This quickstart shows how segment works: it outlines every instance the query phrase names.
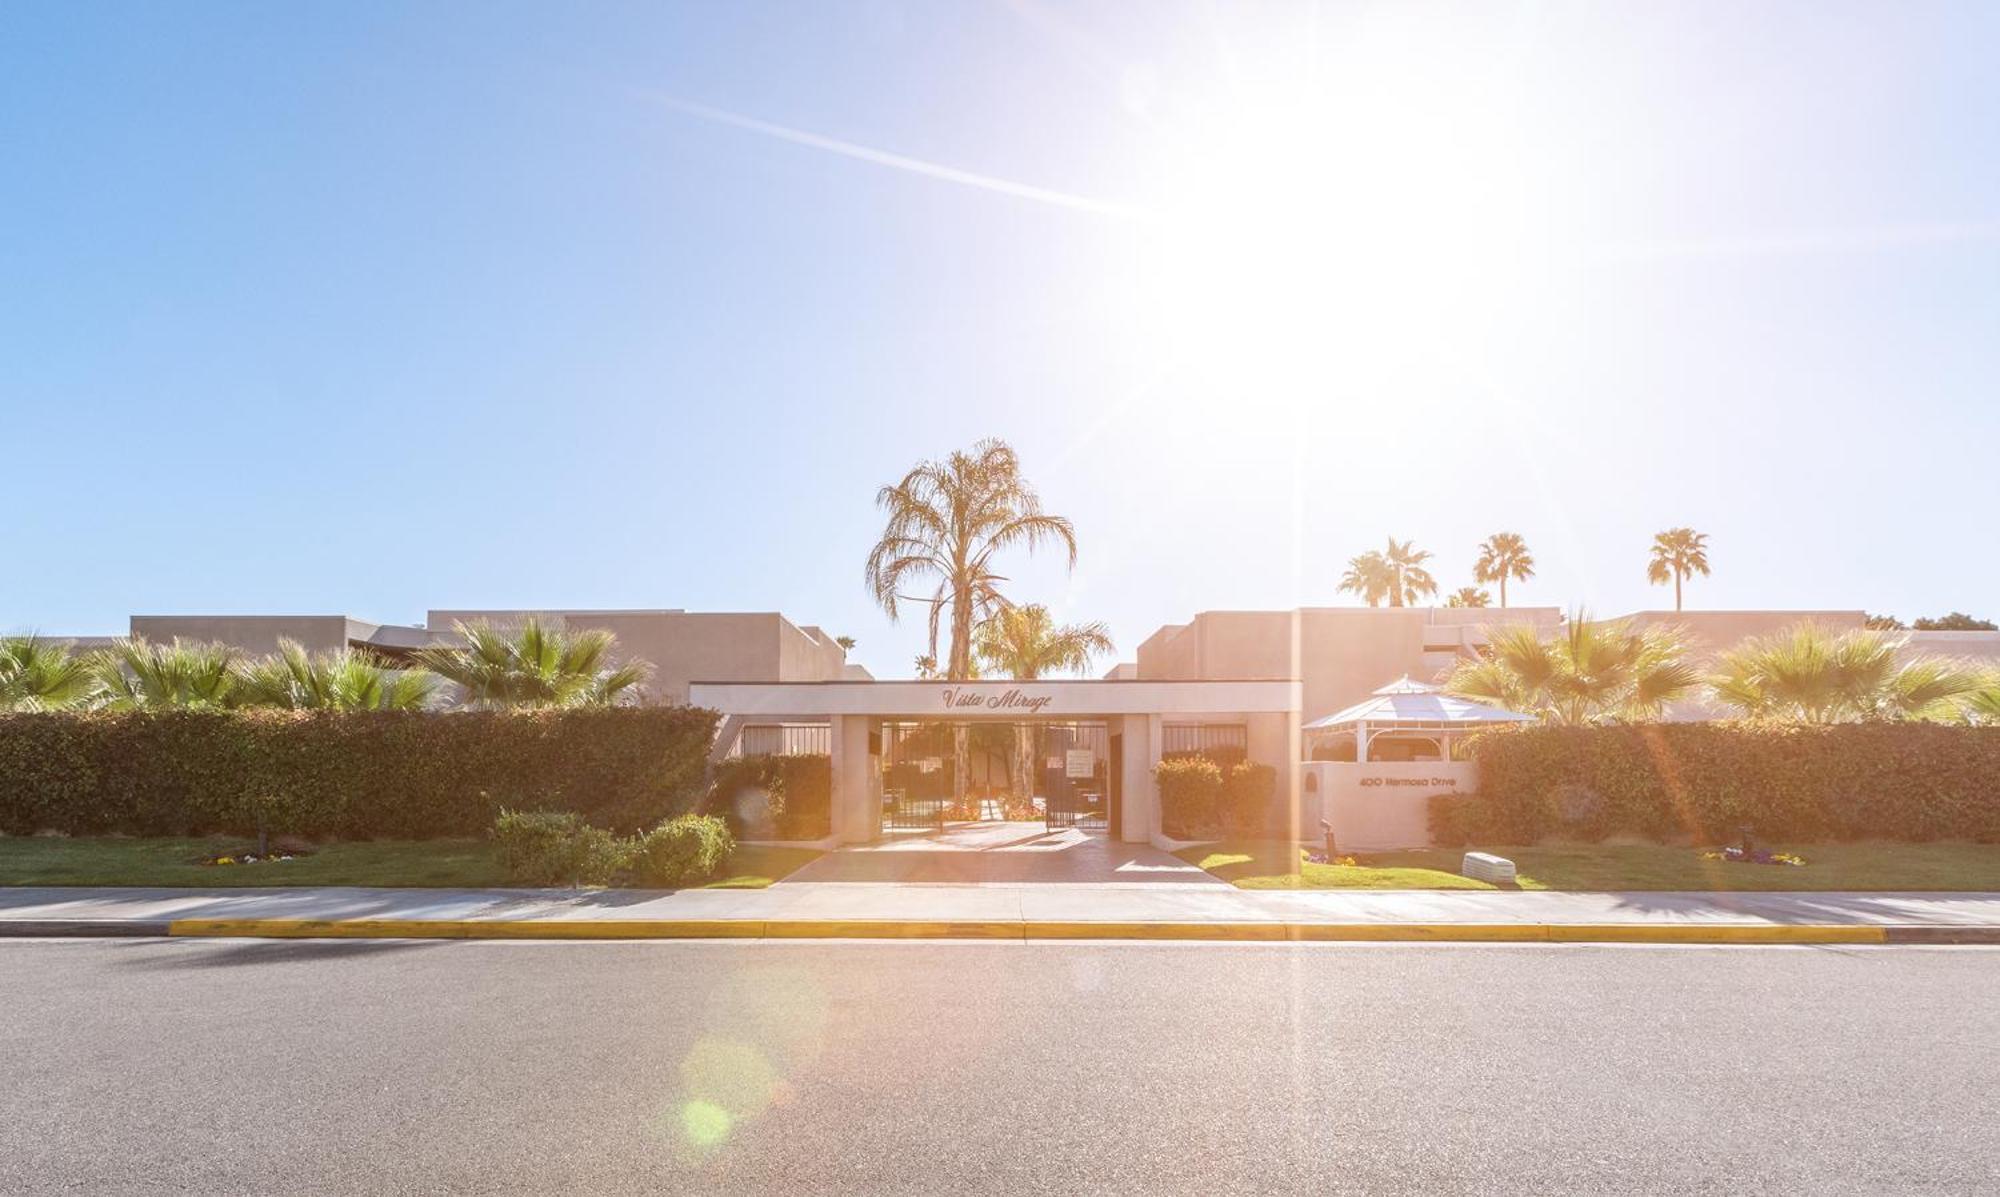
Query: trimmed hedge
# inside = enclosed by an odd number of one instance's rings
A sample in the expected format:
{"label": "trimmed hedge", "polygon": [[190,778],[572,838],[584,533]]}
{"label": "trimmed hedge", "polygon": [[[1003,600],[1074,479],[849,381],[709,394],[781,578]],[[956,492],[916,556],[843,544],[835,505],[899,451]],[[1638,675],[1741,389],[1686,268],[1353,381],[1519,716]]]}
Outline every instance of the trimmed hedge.
{"label": "trimmed hedge", "polygon": [[683,706],[512,712],[288,712],[0,713],[0,833],[254,834],[261,817],[272,831],[338,838],[419,838],[479,835],[490,827],[501,808],[573,811],[597,826],[628,832],[687,810],[700,794],[717,714]]}
{"label": "trimmed hedge", "polygon": [[1746,825],[1756,837],[1797,841],[1879,838],[1918,841],[1958,838],[2000,841],[2000,729],[1917,723],[1774,726],[1732,723],[1662,723],[1575,728],[1523,727],[1484,733],[1471,743],[1480,778],[1477,797],[1432,799],[1433,830],[1441,843],[1485,842],[1526,843],[1548,836],[1591,839],[1619,832],[1711,843],[1733,841]]}
{"label": "trimmed hedge", "polygon": [[1163,832],[1170,837],[1183,840],[1213,839],[1218,825],[1219,805],[1223,795],[1224,775],[1217,763],[1205,756],[1189,754],[1164,757],[1153,769],[1159,794]]}
{"label": "trimmed hedge", "polygon": [[510,881],[531,886],[566,886],[607,884],[625,867],[633,847],[602,828],[587,825],[575,812],[530,812],[502,811],[492,827],[500,862]]}
{"label": "trimmed hedge", "polygon": [[730,758],[718,764],[703,809],[726,820],[729,830],[739,838],[770,838],[782,840],[817,840],[831,834],[831,763],[829,754],[758,755]]}

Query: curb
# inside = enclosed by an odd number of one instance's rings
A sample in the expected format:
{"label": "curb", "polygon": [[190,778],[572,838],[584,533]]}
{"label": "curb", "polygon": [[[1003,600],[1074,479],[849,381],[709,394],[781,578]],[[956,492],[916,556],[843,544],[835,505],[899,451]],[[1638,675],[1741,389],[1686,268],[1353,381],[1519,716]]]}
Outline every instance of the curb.
{"label": "curb", "polygon": [[1492,924],[1201,922],[743,920],[548,920],[250,919],[153,920],[0,920],[0,938],[138,937],[308,939],[434,939],[566,941],[724,939],[796,940],[814,939],[1054,941],[1079,940],[1259,942],[1596,943],[1748,945],[2000,945],[2000,925],[1704,924]]}
{"label": "curb", "polygon": [[1282,942],[1449,942],[1706,944],[2000,944],[2000,926],[1703,924],[1514,924],[1133,922],[1027,921],[679,920],[390,920],[184,919],[170,922],[165,933],[178,937],[523,939],[533,940],[740,939],[890,939],[1095,940]]}

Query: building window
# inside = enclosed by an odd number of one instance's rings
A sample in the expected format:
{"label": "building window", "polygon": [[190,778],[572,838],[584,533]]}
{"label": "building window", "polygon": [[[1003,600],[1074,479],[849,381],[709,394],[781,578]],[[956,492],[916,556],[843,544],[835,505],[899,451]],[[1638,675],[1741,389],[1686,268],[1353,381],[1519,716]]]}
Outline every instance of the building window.
{"label": "building window", "polygon": [[784,724],[780,725],[748,725],[742,728],[738,741],[738,754],[744,756],[769,755],[830,754],[830,727],[825,724]]}
{"label": "building window", "polygon": [[1241,759],[1247,751],[1247,727],[1243,724],[1165,724],[1163,728],[1162,756],[1193,754]]}

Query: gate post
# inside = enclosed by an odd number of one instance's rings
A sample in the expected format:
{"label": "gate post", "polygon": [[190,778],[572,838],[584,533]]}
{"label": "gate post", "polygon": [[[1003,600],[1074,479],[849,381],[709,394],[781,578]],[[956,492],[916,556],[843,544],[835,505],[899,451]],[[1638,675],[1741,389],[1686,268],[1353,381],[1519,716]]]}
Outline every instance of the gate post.
{"label": "gate post", "polygon": [[867,843],[880,836],[879,808],[873,797],[868,738],[869,716],[835,715],[830,717],[831,813],[831,833],[838,843]]}

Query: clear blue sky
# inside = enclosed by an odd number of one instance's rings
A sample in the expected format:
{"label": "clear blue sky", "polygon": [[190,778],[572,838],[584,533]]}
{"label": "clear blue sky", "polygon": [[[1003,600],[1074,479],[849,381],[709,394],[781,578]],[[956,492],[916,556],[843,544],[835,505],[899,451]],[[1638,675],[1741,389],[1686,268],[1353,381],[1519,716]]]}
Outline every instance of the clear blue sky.
{"label": "clear blue sky", "polygon": [[0,14],[0,493],[10,514],[0,628],[104,634],[135,612],[335,612],[413,622],[431,605],[770,608],[860,639],[859,659],[885,675],[907,673],[922,621],[891,628],[862,589],[874,489],[916,461],[991,434],[1013,441],[1050,507],[1076,520],[1080,569],[1021,563],[1014,596],[1112,624],[1122,649],[1199,609],[1333,603],[1342,561],[1393,533],[1433,550],[1446,586],[1465,584],[1476,541],[1501,528],[1527,536],[1542,570],[1513,600],[1621,611],[1671,604],[1642,574],[1650,534],[1681,523],[1710,532],[1715,576],[1690,587],[1691,606],[2000,612],[2000,142],[2000,6],[1977,3],[1290,5],[819,2],[743,4],[8,4]]}

